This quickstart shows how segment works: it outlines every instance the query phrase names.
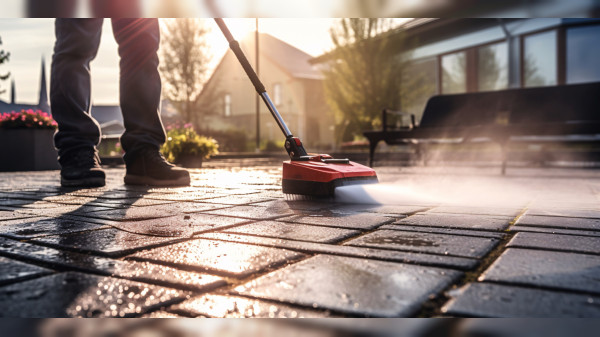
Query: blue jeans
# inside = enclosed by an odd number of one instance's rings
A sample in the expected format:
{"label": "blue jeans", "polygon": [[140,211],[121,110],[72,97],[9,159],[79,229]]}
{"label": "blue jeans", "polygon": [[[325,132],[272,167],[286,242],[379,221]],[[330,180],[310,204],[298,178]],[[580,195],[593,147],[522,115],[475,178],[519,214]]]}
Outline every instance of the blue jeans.
{"label": "blue jeans", "polygon": [[[52,114],[59,126],[54,138],[59,157],[70,151],[84,147],[93,148],[99,144],[101,134],[99,125],[91,116],[90,63],[96,56],[100,42],[103,19],[56,19],[55,24],[56,39],[51,71],[50,95]],[[158,19],[112,19],[112,26],[115,38],[119,46],[120,64],[120,104],[124,121],[125,131],[121,137],[122,147],[126,153],[125,158],[127,163],[127,153],[133,153],[139,148],[149,145],[159,148],[165,141],[165,132],[161,121],[159,112],[161,89],[161,80],[158,71],[158,58],[157,53],[160,37]]]}

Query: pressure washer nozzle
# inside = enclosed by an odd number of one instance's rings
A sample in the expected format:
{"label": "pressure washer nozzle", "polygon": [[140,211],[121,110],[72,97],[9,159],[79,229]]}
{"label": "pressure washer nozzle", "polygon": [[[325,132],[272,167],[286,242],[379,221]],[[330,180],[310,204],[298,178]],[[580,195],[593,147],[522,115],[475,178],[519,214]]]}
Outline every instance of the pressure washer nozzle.
{"label": "pressure washer nozzle", "polygon": [[363,165],[352,162],[347,159],[334,159],[328,155],[315,155],[297,160],[284,161],[283,166],[283,172],[282,191],[286,194],[291,194],[315,196],[323,196],[321,197],[333,196],[337,187],[349,185],[377,183],[378,179],[374,170]]}

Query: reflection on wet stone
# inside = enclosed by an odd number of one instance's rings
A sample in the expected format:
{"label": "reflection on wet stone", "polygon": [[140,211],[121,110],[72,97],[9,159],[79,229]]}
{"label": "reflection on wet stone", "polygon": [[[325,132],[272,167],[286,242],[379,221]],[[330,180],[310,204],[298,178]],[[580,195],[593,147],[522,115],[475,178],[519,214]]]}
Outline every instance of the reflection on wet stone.
{"label": "reflection on wet stone", "polygon": [[1,317],[125,317],[143,313],[151,309],[170,304],[187,296],[187,292],[142,283],[108,277],[103,277],[73,272],[68,272],[44,277],[7,286],[0,287],[0,313]]}
{"label": "reflection on wet stone", "polygon": [[281,239],[224,233],[208,233],[199,235],[199,237],[243,243],[249,243],[272,247],[296,250],[308,253],[317,253],[339,255],[361,258],[399,262],[414,263],[423,265],[440,266],[464,270],[474,269],[479,262],[475,259],[443,255],[437,255],[395,250],[383,249],[378,249],[366,247],[358,247],[343,245],[338,245],[292,240]]}
{"label": "reflection on wet stone", "polygon": [[386,317],[409,316],[415,313],[429,296],[437,294],[462,274],[456,271],[435,268],[431,268],[379,261],[371,261],[353,258],[319,255],[273,272],[235,288],[236,292],[250,296],[302,305],[310,307],[371,316],[382,316]]}
{"label": "reflection on wet stone", "polygon": [[216,272],[238,277],[243,277],[255,272],[261,271],[269,267],[273,267],[300,258],[305,255],[287,250],[261,247],[236,243],[204,240],[194,240],[136,253],[131,257],[159,263],[166,263]]}
{"label": "reflection on wet stone", "polygon": [[27,222],[8,225],[0,225],[0,233],[9,237],[20,238],[32,238],[41,236],[73,233],[105,228],[109,227],[66,218],[44,218],[34,221],[27,219]]}
{"label": "reflection on wet stone", "polygon": [[262,221],[225,230],[228,232],[239,233],[290,239],[300,239],[304,241],[331,243],[339,241],[352,236],[358,235],[361,232],[354,230],[349,230],[338,228],[334,228],[319,226],[315,226],[300,224],[279,222],[275,221]]}
{"label": "reflection on wet stone", "polygon": [[172,237],[167,237],[143,235],[131,233],[115,229],[104,229],[61,236],[50,236],[33,239],[33,242],[42,242],[54,246],[84,252],[89,252],[102,255],[115,256],[120,256],[128,254],[140,249],[145,249],[155,247],[159,245],[177,241],[179,239]]}
{"label": "reflection on wet stone", "polygon": [[600,276],[600,256],[594,255],[581,254],[514,248],[510,248],[505,251],[489,268],[480,278],[480,280],[526,285],[537,287],[549,287],[555,289],[573,290],[593,294],[600,294],[598,283]]}
{"label": "reflection on wet stone", "polygon": [[301,309],[278,303],[273,303],[252,299],[245,298],[237,296],[209,294],[196,298],[192,298],[170,308],[170,311],[178,313],[185,313],[185,315],[194,317],[199,316],[208,317],[231,318],[311,318],[330,317],[329,313],[325,311],[315,311],[307,309]]}
{"label": "reflection on wet stone", "polygon": [[281,205],[282,206],[272,207],[248,206],[237,206],[210,211],[204,212],[208,214],[221,215],[244,218],[250,219],[265,220],[271,219],[293,214],[294,212],[288,208]]}
{"label": "reflection on wet stone", "polygon": [[582,317],[597,318],[600,314],[600,297],[563,292],[485,283],[472,283],[457,291],[452,291],[454,299],[444,306],[443,311],[449,315],[479,317],[543,317],[563,318]]}
{"label": "reflection on wet stone", "polygon": [[219,217],[214,215],[202,214],[181,214],[163,218],[145,220],[131,221],[121,221],[111,225],[125,231],[134,233],[170,237],[189,237],[195,234],[210,230],[215,230],[220,228],[224,228],[248,222],[248,220],[225,217]]}
{"label": "reflection on wet stone", "polygon": [[52,273],[52,270],[44,268],[30,264],[21,262],[4,257],[0,257],[0,269],[3,273],[0,273],[0,285],[19,280],[47,274]]}

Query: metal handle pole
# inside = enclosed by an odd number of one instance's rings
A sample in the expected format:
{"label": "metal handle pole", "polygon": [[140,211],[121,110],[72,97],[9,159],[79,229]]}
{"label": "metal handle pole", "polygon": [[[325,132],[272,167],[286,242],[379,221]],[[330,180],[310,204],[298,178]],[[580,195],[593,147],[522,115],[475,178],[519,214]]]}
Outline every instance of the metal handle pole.
{"label": "metal handle pole", "polygon": [[238,42],[234,38],[222,18],[213,18],[226,38],[232,50],[241,64],[254,86],[256,91],[261,97],[282,131],[286,137],[291,137],[292,134],[278,111],[268,95],[264,86],[254,71],[240,47]]}

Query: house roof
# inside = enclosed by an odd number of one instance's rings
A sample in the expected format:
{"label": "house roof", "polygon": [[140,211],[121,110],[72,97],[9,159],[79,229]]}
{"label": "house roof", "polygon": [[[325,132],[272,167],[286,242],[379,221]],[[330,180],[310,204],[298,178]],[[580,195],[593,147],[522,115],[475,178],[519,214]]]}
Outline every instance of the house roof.
{"label": "house roof", "polygon": [[35,104],[18,104],[8,103],[1,100],[0,101],[0,113],[5,113],[14,111],[18,112],[22,110],[27,110],[29,109],[36,110],[40,109],[39,105]]}
{"label": "house roof", "polygon": [[[259,48],[260,56],[268,59],[276,64],[283,69],[293,77],[298,78],[321,79],[323,74],[315,68],[308,61],[314,57],[305,52],[285,42],[265,33],[259,33]],[[244,52],[247,56],[254,55],[255,45],[254,33],[250,33],[245,38],[241,40],[240,44]],[[232,53],[229,49],[228,53]]]}

